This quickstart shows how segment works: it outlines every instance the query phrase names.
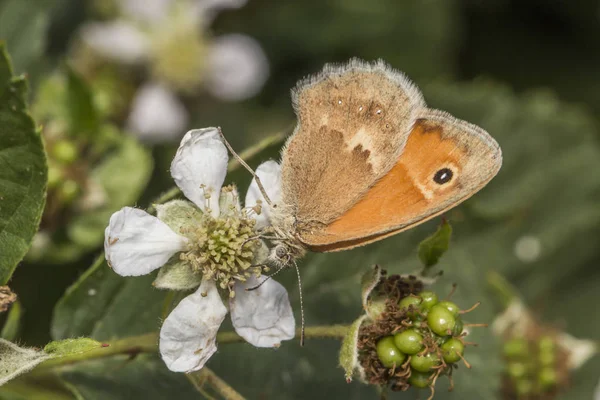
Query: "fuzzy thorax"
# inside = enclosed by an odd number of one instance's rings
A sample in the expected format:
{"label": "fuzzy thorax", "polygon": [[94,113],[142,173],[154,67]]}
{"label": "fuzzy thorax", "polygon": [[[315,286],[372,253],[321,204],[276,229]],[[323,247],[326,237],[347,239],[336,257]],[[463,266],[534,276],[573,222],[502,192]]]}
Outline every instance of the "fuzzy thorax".
{"label": "fuzzy thorax", "polygon": [[305,255],[307,250],[306,246],[299,240],[296,234],[297,229],[296,225],[296,221],[290,209],[280,205],[273,209],[271,216],[272,226],[267,229],[273,233],[275,238],[270,240],[274,244],[267,261],[268,264],[277,268],[277,269],[289,266],[293,260],[299,259]]}

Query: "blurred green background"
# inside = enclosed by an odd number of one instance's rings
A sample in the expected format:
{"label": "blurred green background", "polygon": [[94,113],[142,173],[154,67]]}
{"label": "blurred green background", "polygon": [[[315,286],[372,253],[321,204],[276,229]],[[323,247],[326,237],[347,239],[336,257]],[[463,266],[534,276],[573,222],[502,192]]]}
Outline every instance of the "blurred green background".
{"label": "blurred green background", "polygon": [[[83,275],[101,250],[103,230],[110,213],[127,204],[145,206],[173,185],[167,170],[180,138],[187,129],[220,125],[235,148],[241,150],[270,135],[290,131],[295,123],[289,91],[299,79],[322,68],[323,64],[358,57],[370,60],[381,58],[408,75],[423,90],[427,103],[481,126],[497,139],[503,149],[504,165],[498,176],[480,193],[447,215],[455,230],[450,249],[440,263],[445,275],[435,286],[442,293],[458,282],[455,302],[466,308],[477,301],[484,303],[471,317],[477,322],[492,322],[502,305],[485,280],[490,269],[507,277],[539,318],[580,338],[600,339],[600,322],[593,309],[600,287],[600,29],[600,0],[486,0],[293,0],[200,1],[210,12],[166,50],[158,44],[166,34],[186,25],[180,20],[141,22],[128,14],[129,21],[147,34],[155,53],[144,62],[122,63],[95,55],[82,37],[90,23],[105,24],[123,17],[117,2],[97,0],[0,0],[0,36],[12,57],[16,73],[28,74],[35,119],[47,127],[62,116],[61,111],[45,111],[52,102],[64,102],[58,90],[48,89],[48,77],[74,70],[92,95],[99,119],[109,122],[124,139],[113,139],[107,147],[126,153],[103,176],[114,183],[109,205],[95,216],[84,215],[85,237],[82,244],[71,236],[38,258],[32,252],[19,266],[9,284],[18,295],[23,310],[14,342],[39,347],[54,339],[83,336],[109,340],[158,331],[165,294],[151,287],[152,277],[122,279],[104,266]],[[338,340],[312,340],[302,349],[295,340],[274,351],[257,350],[245,344],[223,345],[208,365],[244,396],[254,399],[345,399],[378,398],[374,389],[356,382],[347,385],[337,364]],[[307,324],[350,324],[361,313],[359,275],[376,262],[391,273],[408,273],[418,268],[417,243],[435,230],[435,220],[413,230],[369,246],[337,254],[311,254],[301,262]],[[183,376],[168,372],[158,357],[146,354],[129,360],[125,357],[89,362],[56,373],[51,379],[20,379],[20,389],[0,391],[0,398],[129,399],[200,398]],[[195,60],[207,60],[211,46],[229,34],[244,34],[259,45],[258,60],[248,66],[261,70],[251,79],[257,86],[252,94],[227,96],[203,62],[178,85],[168,78],[187,69],[186,50],[196,46]],[[444,381],[435,395],[440,399],[501,399],[499,341],[486,329],[474,331],[472,340],[481,344],[465,354],[474,368],[457,370],[455,391],[448,393]],[[180,131],[158,139],[135,133],[128,117],[136,91],[148,81],[160,81],[170,88],[189,118]],[[592,399],[600,374],[598,356],[573,373],[570,386],[557,398]],[[294,309],[299,310],[295,274],[283,273],[279,279],[288,288]],[[244,193],[250,178],[240,170],[226,179],[236,182]],[[249,160],[252,166],[278,154],[276,145]],[[75,219],[59,219],[54,235],[66,235]],[[390,396],[397,399],[426,398],[428,394],[411,391]],[[140,140],[139,153],[123,151],[129,140]],[[216,60],[219,69],[237,57]],[[77,322],[73,315],[86,315],[86,323]],[[89,147],[100,146],[95,138],[88,138]],[[124,189],[132,182],[139,182],[141,187]]]}

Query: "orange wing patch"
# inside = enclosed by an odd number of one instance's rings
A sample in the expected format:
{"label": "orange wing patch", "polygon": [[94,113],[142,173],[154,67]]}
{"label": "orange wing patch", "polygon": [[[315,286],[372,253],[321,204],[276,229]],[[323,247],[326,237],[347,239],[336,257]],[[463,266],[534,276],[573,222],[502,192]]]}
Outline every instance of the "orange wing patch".
{"label": "orange wing patch", "polygon": [[[347,249],[379,240],[425,221],[445,211],[476,192],[470,189],[467,195],[462,189],[461,176],[463,167],[470,156],[468,147],[463,146],[451,135],[445,135],[443,126],[436,122],[420,119],[415,124],[402,154],[396,165],[371,188],[364,197],[333,223],[316,232],[299,232],[300,239],[314,251],[334,251]],[[449,178],[448,182],[438,183]]]}

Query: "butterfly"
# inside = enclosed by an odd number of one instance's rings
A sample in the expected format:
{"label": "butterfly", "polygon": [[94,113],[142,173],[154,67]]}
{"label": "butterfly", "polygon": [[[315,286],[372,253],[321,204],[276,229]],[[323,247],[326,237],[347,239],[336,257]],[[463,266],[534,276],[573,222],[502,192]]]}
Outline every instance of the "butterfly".
{"label": "butterfly", "polygon": [[352,58],[347,64],[325,66],[321,72],[300,81],[292,91],[293,106],[298,119],[297,125],[281,152],[282,197],[278,204],[271,204],[272,239],[273,245],[267,263],[282,268],[305,254],[307,250],[319,252],[342,251],[371,243],[411,228],[447,211],[477,193],[498,173],[502,163],[501,149],[495,140],[482,128],[454,117],[446,112],[428,108],[419,89],[403,74],[381,61],[371,63]]}

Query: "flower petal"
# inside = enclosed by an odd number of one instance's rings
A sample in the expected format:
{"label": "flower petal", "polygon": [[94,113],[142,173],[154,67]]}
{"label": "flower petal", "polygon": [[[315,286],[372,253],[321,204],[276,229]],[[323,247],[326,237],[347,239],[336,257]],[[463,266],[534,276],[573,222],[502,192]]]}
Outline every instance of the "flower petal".
{"label": "flower petal", "polygon": [[254,96],[261,90],[269,75],[269,66],[268,61],[259,43],[249,36],[240,34],[230,34],[216,37],[208,55],[207,89],[217,98],[227,101],[236,101],[246,99]]}
{"label": "flower petal", "polygon": [[269,279],[256,290],[246,291],[245,288],[255,286],[260,282],[255,277],[251,277],[245,284],[238,282],[235,288],[235,297],[230,300],[230,307],[232,322],[236,332],[248,342],[257,347],[278,347],[281,341],[292,339],[295,335],[295,321],[287,292],[284,287],[273,279]]}
{"label": "flower petal", "polygon": [[187,198],[196,204],[201,210],[205,211],[207,200],[205,194],[209,195],[208,202],[212,216],[217,217],[219,213],[219,197],[221,188],[227,172],[228,154],[225,146],[221,140],[217,128],[209,128],[193,130],[186,133],[175,156],[171,165],[171,174],[175,182]]}
{"label": "flower petal", "polygon": [[119,0],[118,4],[123,14],[130,18],[141,22],[154,23],[154,24],[159,23],[169,14],[169,8],[174,4],[173,0]]}
{"label": "flower petal", "polygon": [[220,297],[215,284],[213,280],[204,280],[197,291],[183,299],[165,320],[160,332],[159,349],[164,362],[171,371],[180,372],[190,372],[200,370],[217,349],[216,342],[216,334],[227,313],[227,310]]}
{"label": "flower petal", "polygon": [[118,274],[124,276],[137,276],[147,274],[163,265],[177,252],[184,250],[187,246],[188,240],[172,231],[168,226],[155,217],[142,210],[130,207],[125,207],[111,216],[109,224],[105,231],[105,256],[109,265]]}
{"label": "flower petal", "polygon": [[[272,202],[276,204],[281,200],[281,167],[276,161],[268,161],[259,165],[256,172],[267,194]],[[256,227],[261,228],[270,225],[271,210],[264,198],[254,178],[253,179],[246,194],[245,203],[245,207],[252,207],[256,205],[259,198],[262,202],[262,207],[261,214],[256,216],[257,223]]]}
{"label": "flower petal", "polygon": [[126,22],[117,20],[113,22],[99,23],[88,23],[83,26],[81,32],[81,37],[83,41],[95,51],[101,55],[114,61],[129,64],[137,63],[144,60],[149,54],[150,44],[146,36],[133,25]]}
{"label": "flower petal", "polygon": [[179,99],[168,89],[164,86],[156,83],[147,83],[140,88],[136,93],[127,122],[127,127],[143,141],[149,143],[157,143],[177,140],[181,136],[181,132],[186,128],[189,118],[187,111]]}

